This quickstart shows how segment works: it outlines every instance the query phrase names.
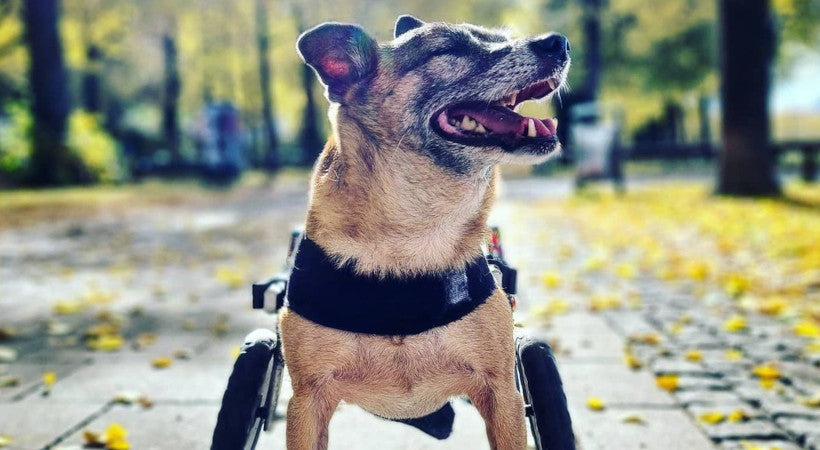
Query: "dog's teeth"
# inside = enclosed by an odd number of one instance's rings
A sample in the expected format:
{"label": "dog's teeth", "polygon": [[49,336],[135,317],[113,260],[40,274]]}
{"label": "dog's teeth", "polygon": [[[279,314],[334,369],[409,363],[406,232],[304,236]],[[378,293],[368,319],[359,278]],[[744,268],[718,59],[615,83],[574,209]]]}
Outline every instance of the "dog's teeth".
{"label": "dog's teeth", "polygon": [[510,97],[510,101],[509,99],[510,105],[515,105],[518,93],[519,92],[514,92]]}
{"label": "dog's teeth", "polygon": [[476,127],[476,122],[471,119],[470,117],[465,115],[460,125],[461,128],[465,130],[470,131],[474,130]]}
{"label": "dog's teeth", "polygon": [[528,123],[527,136],[530,137],[535,137],[537,136],[537,132],[533,119],[529,119]]}
{"label": "dog's teeth", "polygon": [[486,130],[484,126],[480,123],[478,123],[474,130],[477,133],[486,133]]}
{"label": "dog's teeth", "polygon": [[548,79],[547,82],[550,88],[550,89],[554,90],[556,87],[556,82],[552,79]]}

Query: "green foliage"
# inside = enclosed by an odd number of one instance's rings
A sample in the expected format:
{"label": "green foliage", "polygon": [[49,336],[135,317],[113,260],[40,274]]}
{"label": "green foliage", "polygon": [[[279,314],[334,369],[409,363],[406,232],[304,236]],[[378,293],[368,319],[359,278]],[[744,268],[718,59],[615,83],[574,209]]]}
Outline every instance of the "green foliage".
{"label": "green foliage", "polygon": [[[123,180],[124,174],[116,141],[101,127],[96,116],[83,110],[74,110],[70,117],[67,144],[68,148],[84,165],[89,181],[108,183]],[[18,182],[24,179],[28,166],[31,150],[30,136],[32,119],[28,109],[25,105],[14,103],[6,107],[6,117],[0,128],[0,178],[14,182]]]}
{"label": "green foliage", "polygon": [[69,133],[67,144],[71,152],[81,159],[93,182],[112,182],[121,180],[124,175],[119,157],[117,143],[100,125],[95,115],[82,110],[74,110],[69,119]]}
{"label": "green foliage", "polygon": [[29,137],[32,124],[32,118],[26,106],[17,103],[13,103],[6,106],[5,111],[6,118],[0,127],[0,177],[15,181],[19,180],[26,168],[31,150],[31,145]]}

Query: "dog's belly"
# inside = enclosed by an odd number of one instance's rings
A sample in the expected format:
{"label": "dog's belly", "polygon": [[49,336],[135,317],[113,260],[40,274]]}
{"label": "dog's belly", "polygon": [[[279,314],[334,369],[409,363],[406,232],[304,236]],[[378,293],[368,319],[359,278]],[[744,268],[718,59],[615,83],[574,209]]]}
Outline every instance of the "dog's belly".
{"label": "dog's belly", "polygon": [[356,404],[372,413],[389,418],[400,418],[419,417],[436,411],[451,397],[466,393],[477,376],[474,369],[467,361],[440,349],[440,336],[425,334],[404,338],[403,343],[397,344],[386,338],[372,338],[365,344],[372,349],[366,357],[337,372],[335,377],[339,384],[341,398],[347,402]]}
{"label": "dog's belly", "polygon": [[285,308],[279,316],[286,361],[295,391],[301,391],[334,401],[341,400],[358,405],[375,414],[389,418],[419,417],[434,412],[452,397],[477,391],[500,378],[512,380],[514,364],[511,309],[504,294],[498,291],[485,303],[458,321],[423,333],[401,337],[385,337],[347,332],[325,327],[309,321]]}

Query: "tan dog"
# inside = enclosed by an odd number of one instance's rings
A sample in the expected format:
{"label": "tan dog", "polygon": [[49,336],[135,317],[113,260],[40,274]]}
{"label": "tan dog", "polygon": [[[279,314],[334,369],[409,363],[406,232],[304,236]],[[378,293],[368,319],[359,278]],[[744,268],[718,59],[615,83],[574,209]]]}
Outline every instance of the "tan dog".
{"label": "tan dog", "polygon": [[[539,163],[559,148],[554,121],[522,117],[512,110],[522,101],[549,96],[563,83],[569,64],[567,39],[553,34],[512,41],[506,34],[466,24],[424,23],[407,15],[397,21],[394,41],[379,45],[357,26],[329,22],[303,33],[297,45],[302,58],[314,69],[327,89],[333,134],[315,167],[305,233],[340,265],[353,264],[357,273],[402,276],[422,274],[462,267],[480,255],[486,232],[485,222],[493,200],[497,163]],[[285,308],[280,315],[280,329],[294,392],[287,411],[287,448],[292,449],[326,449],[328,422],[341,399],[387,419],[417,417],[434,412],[452,397],[466,394],[484,418],[491,447],[499,449],[523,449],[526,445],[523,404],[514,382],[513,324],[510,304],[499,288],[487,301],[460,320],[414,335],[386,336],[352,333],[318,325]]]}

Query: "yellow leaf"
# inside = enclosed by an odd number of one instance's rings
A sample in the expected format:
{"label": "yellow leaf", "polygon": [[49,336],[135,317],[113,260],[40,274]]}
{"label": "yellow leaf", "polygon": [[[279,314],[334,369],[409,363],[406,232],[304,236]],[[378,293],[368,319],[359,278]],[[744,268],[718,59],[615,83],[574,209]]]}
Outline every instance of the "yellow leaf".
{"label": "yellow leaf", "polygon": [[728,349],[725,353],[725,358],[730,361],[737,361],[741,360],[744,356],[743,352],[741,350],[735,349]]}
{"label": "yellow leaf", "polygon": [[604,403],[600,398],[596,397],[588,397],[587,400],[587,406],[590,410],[597,411],[601,411],[601,410],[605,409],[605,407]]}
{"label": "yellow leaf", "polygon": [[616,276],[626,279],[630,279],[634,278],[637,274],[637,270],[635,266],[627,263],[624,263],[617,266],[615,270]]}
{"label": "yellow leaf", "polygon": [[233,268],[225,267],[221,267],[216,270],[215,274],[215,278],[219,281],[223,283],[232,289],[236,289],[240,287],[245,283],[245,279],[243,275],[237,270]]}
{"label": "yellow leaf", "polygon": [[7,435],[0,435],[0,447],[4,447],[9,446],[14,443],[14,441],[12,437]]}
{"label": "yellow leaf", "polygon": [[107,427],[105,434],[106,441],[120,440],[124,440],[127,436],[127,430],[118,423],[114,422]]}
{"label": "yellow leaf", "polygon": [[693,262],[688,266],[688,271],[689,275],[693,280],[698,281],[704,281],[708,278],[711,271],[709,263],[704,261],[699,261]]}
{"label": "yellow leaf", "polygon": [[52,307],[53,313],[60,315],[74,315],[79,313],[86,309],[87,305],[83,302],[78,300],[63,300],[61,301],[57,301]]}
{"label": "yellow leaf", "polygon": [[639,369],[644,365],[631,351],[627,351],[624,356],[624,362],[626,366],[633,370]]}
{"label": "yellow leaf", "polygon": [[52,386],[56,383],[57,379],[57,376],[55,372],[51,371],[48,371],[43,374],[43,383],[47,388]]}
{"label": "yellow leaf", "polygon": [[730,412],[727,417],[730,422],[737,422],[744,421],[749,419],[749,415],[742,409],[737,409]]}
{"label": "yellow leaf", "polygon": [[804,405],[805,406],[816,408],[820,408],[820,392],[818,392],[813,396],[808,398],[804,398],[800,399],[800,403]]}
{"label": "yellow leaf", "polygon": [[758,306],[758,312],[765,315],[770,315],[775,316],[780,314],[785,311],[789,304],[783,299],[778,297],[779,298],[773,298],[766,300]]}
{"label": "yellow leaf", "polygon": [[673,392],[677,390],[678,384],[679,379],[677,375],[668,374],[666,375],[661,375],[656,377],[656,385],[660,388],[665,390],[669,392]]}
{"label": "yellow leaf", "polygon": [[799,336],[806,337],[820,337],[820,327],[815,322],[808,320],[804,320],[799,322],[795,325],[793,329],[795,334]]}
{"label": "yellow leaf", "polygon": [[83,439],[86,447],[98,447],[104,445],[104,441],[99,433],[88,430],[83,430]]}
{"label": "yellow leaf", "polygon": [[101,351],[114,351],[120,349],[124,344],[124,338],[118,335],[104,335],[87,341],[87,347],[94,350]]}
{"label": "yellow leaf", "polygon": [[629,336],[628,339],[629,342],[638,343],[649,345],[657,345],[661,342],[662,338],[659,333],[646,333],[644,334],[634,334]]}
{"label": "yellow leaf", "polygon": [[631,414],[623,417],[622,422],[630,424],[642,424],[640,425],[646,424],[645,420],[639,415],[635,414]]}
{"label": "yellow leaf", "polygon": [[599,294],[591,297],[589,301],[589,310],[594,312],[612,309],[619,309],[621,306],[621,301],[615,295],[609,294],[610,295]]}
{"label": "yellow leaf", "polygon": [[804,350],[803,348],[804,353],[809,354],[820,353],[820,340],[816,340],[805,345]]}
{"label": "yellow leaf", "polygon": [[776,380],[774,379],[765,379],[761,378],[759,382],[760,382],[760,386],[764,389],[768,390],[773,388],[775,386]]}
{"label": "yellow leaf", "polygon": [[546,272],[542,275],[541,280],[544,286],[550,289],[553,289],[557,287],[561,284],[561,277],[559,273],[553,272]]}
{"label": "yellow leaf", "polygon": [[161,356],[161,357],[154,358],[152,361],[152,366],[159,369],[168,368],[172,363],[172,359],[169,357],[165,356]]}
{"label": "yellow leaf", "polygon": [[231,353],[232,357],[234,360],[238,358],[241,352],[241,348],[238,346],[234,346],[236,347],[232,348]]}
{"label": "yellow leaf", "polygon": [[106,450],[127,450],[130,448],[130,444],[125,440],[115,440],[106,442]]}
{"label": "yellow leaf", "polygon": [[725,416],[723,413],[716,411],[707,412],[703,413],[698,417],[699,421],[712,425],[719,424],[725,420]]}
{"label": "yellow leaf", "polygon": [[702,354],[699,350],[691,349],[693,350],[689,350],[685,353],[685,357],[688,361],[697,362],[702,360]]}
{"label": "yellow leaf", "polygon": [[761,379],[766,380],[777,380],[781,375],[778,367],[771,363],[767,363],[754,367],[752,371],[754,375]]}
{"label": "yellow leaf", "polygon": [[747,292],[751,284],[750,280],[745,276],[741,274],[735,273],[729,275],[726,280],[724,287],[725,291],[732,297],[736,298],[742,296],[746,292]]}
{"label": "yellow leaf", "polygon": [[725,331],[734,333],[745,330],[747,326],[745,318],[741,316],[735,315],[724,322],[723,326]]}

